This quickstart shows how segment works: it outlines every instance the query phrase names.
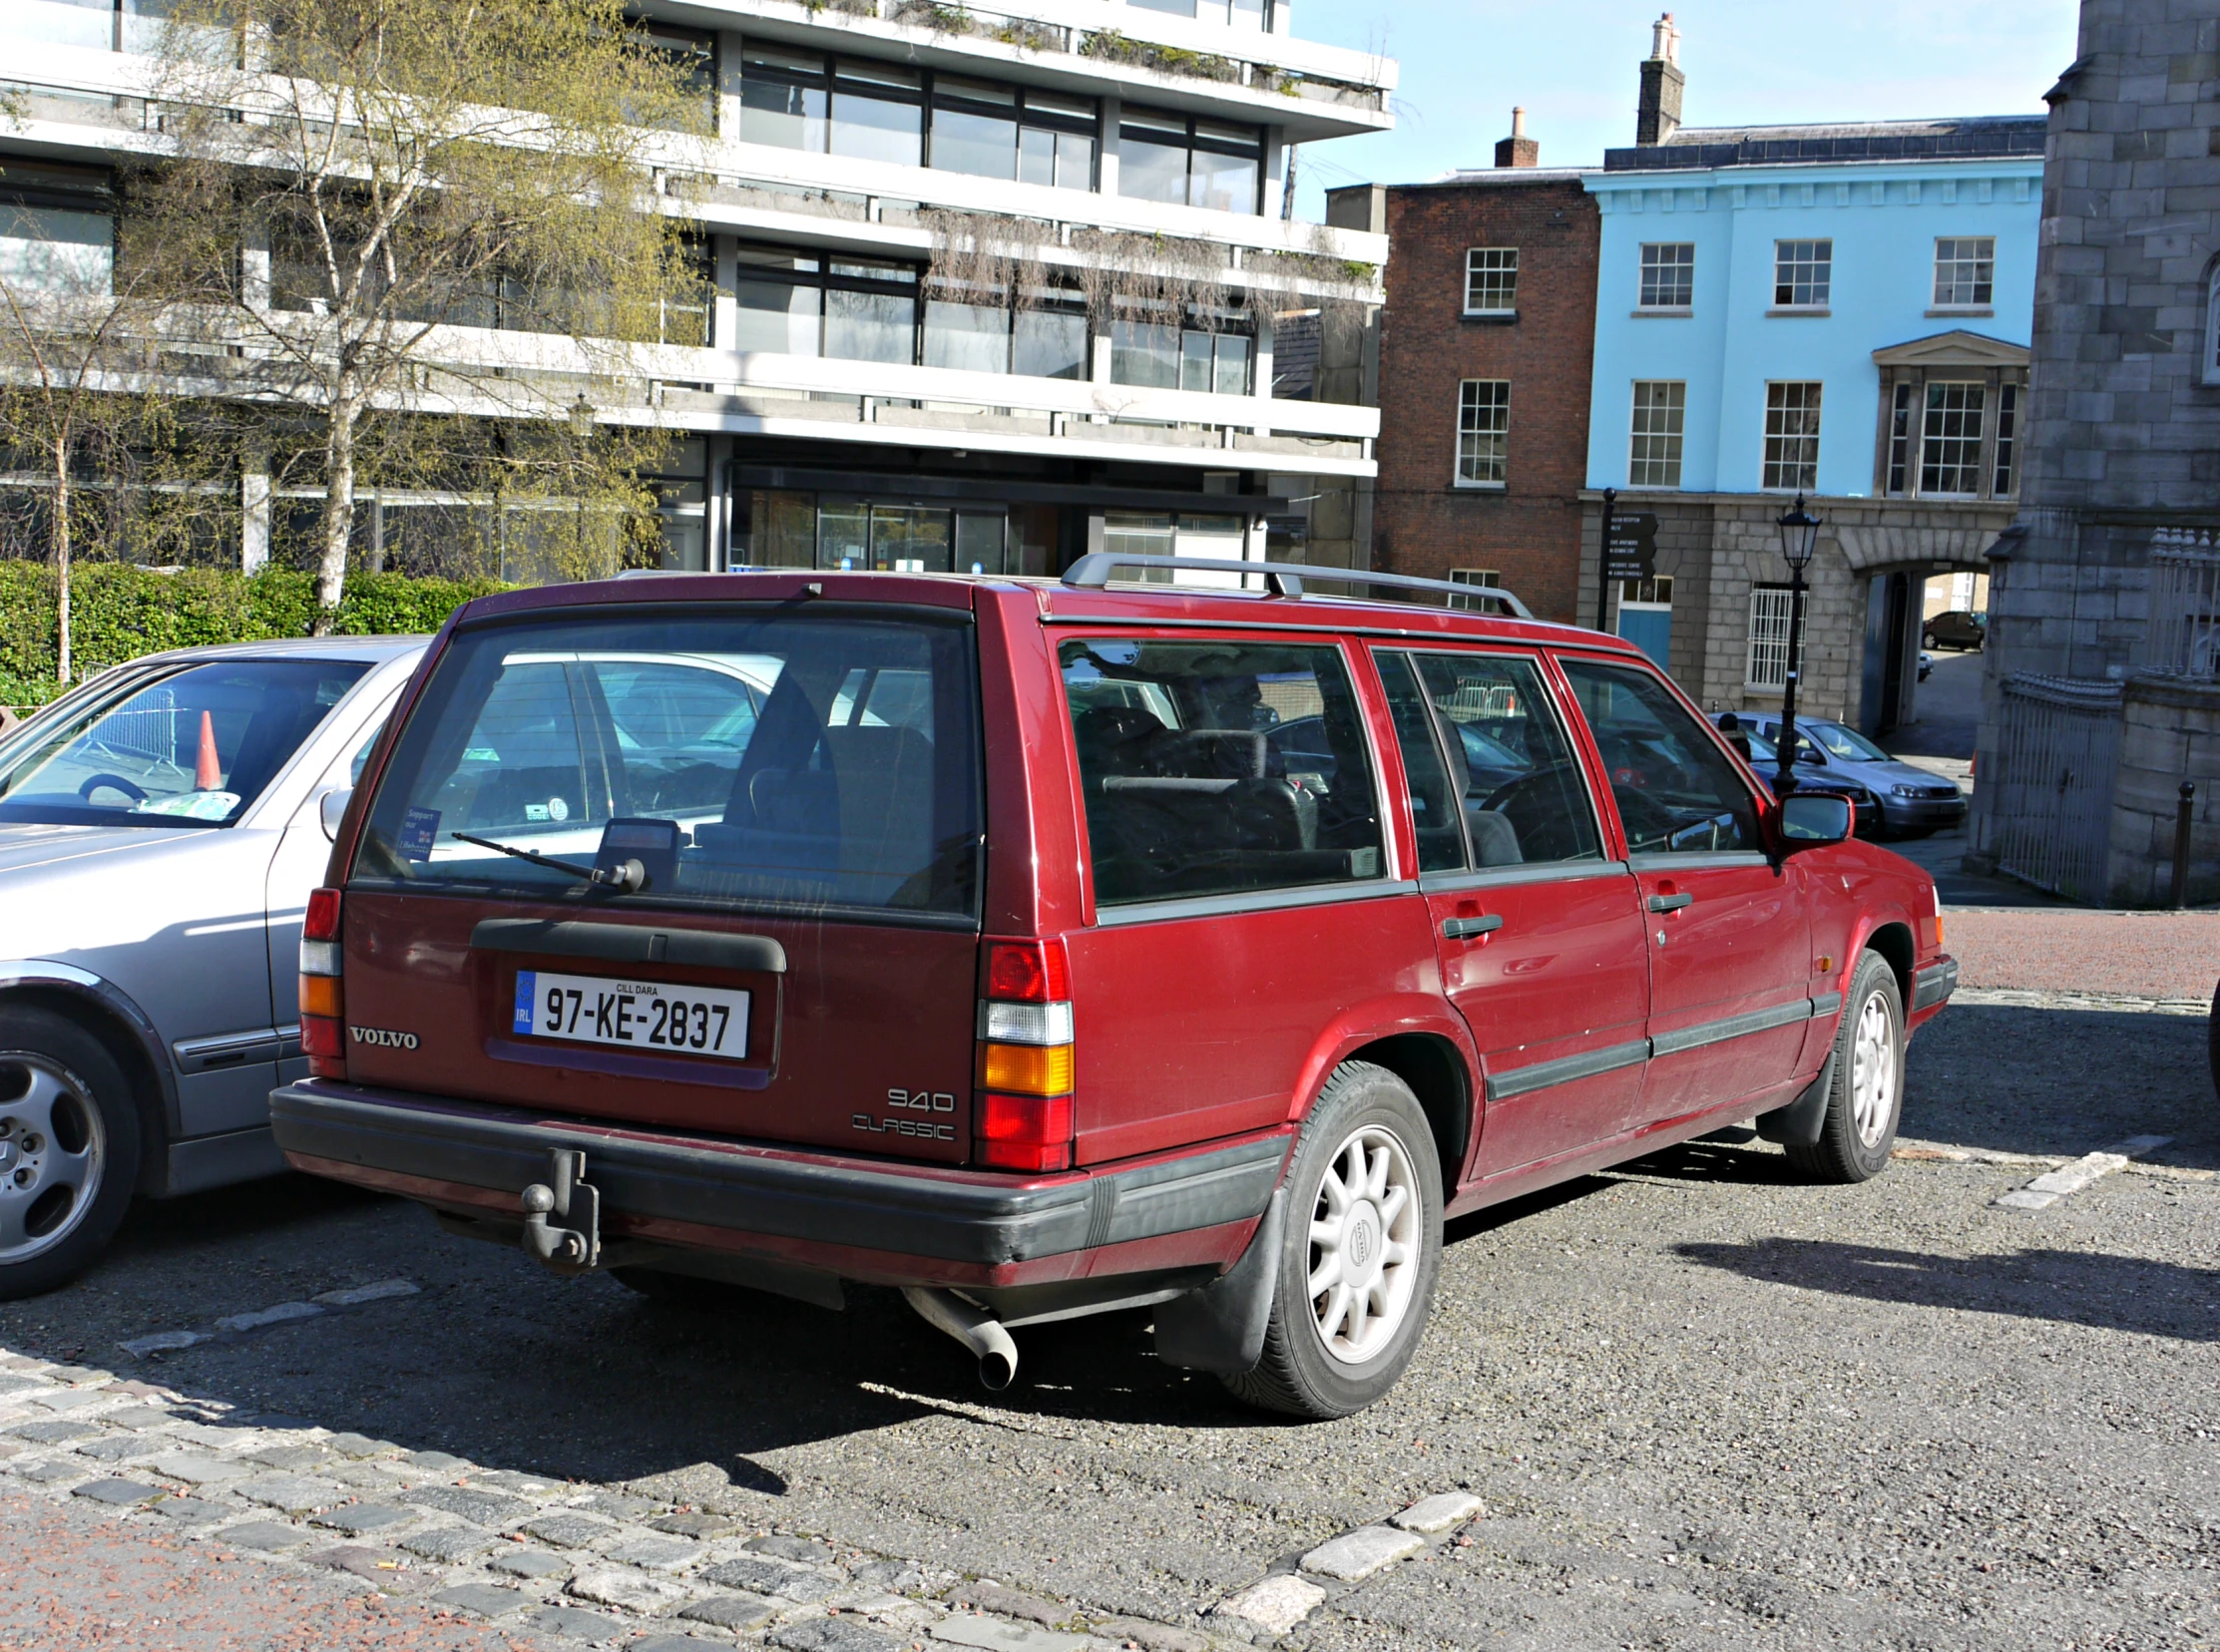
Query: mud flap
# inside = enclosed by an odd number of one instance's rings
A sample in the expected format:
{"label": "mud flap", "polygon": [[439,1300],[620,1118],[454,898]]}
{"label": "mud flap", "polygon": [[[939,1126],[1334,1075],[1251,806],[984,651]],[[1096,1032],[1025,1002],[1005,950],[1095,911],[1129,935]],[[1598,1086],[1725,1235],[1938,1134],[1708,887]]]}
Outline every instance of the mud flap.
{"label": "mud flap", "polygon": [[1259,1362],[1273,1301],[1286,1220],[1286,1189],[1276,1189],[1246,1251],[1233,1268],[1206,1286],[1163,1303],[1155,1309],[1154,1332],[1157,1356],[1169,1366],[1233,1376],[1253,1370]]}
{"label": "mud flap", "polygon": [[1753,1124],[1762,1139],[1784,1145],[1817,1145],[1823,1132],[1836,1064],[1836,1054],[1831,1051],[1818,1076],[1796,1100],[1787,1106],[1757,1116]]}

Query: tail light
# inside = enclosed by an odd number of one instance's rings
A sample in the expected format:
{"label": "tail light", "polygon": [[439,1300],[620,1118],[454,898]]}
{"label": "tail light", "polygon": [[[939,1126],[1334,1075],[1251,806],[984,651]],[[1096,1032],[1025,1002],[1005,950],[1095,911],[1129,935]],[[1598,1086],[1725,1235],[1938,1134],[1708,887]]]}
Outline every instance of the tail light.
{"label": "tail light", "polygon": [[344,1012],[340,935],[341,903],[339,890],[321,887],[310,893],[299,948],[299,980],[300,1043],[312,1077],[346,1077]]}
{"label": "tail light", "polygon": [[1029,1171],[1062,1170],[1072,1165],[1075,1115],[1076,1060],[1068,957],[1062,940],[1043,941],[989,941],[978,1025],[980,1104],[975,1124],[981,1163],[994,1167]]}

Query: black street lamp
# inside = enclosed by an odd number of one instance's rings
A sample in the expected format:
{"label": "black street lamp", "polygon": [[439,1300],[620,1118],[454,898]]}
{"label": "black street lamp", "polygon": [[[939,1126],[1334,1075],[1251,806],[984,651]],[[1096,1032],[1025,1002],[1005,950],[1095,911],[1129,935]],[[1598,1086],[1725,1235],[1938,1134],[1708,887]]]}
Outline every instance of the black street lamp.
{"label": "black street lamp", "polygon": [[1791,511],[1777,519],[1783,554],[1791,573],[1791,607],[1786,659],[1782,729],[1777,754],[1776,794],[1786,798],[1797,786],[1794,771],[1796,732],[1795,718],[1803,620],[1804,572],[1814,557],[1820,521],[1806,511],[1804,498],[1800,492]]}

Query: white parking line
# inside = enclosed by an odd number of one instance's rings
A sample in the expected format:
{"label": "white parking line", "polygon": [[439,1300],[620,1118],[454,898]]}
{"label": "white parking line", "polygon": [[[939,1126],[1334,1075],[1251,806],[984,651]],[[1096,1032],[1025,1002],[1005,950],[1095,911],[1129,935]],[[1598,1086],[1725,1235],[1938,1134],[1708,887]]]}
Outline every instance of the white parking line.
{"label": "white parking line", "polygon": [[2137,1136],[2116,1145],[2113,1149],[2089,1153],[2034,1179],[2024,1187],[2007,1192],[1995,1201],[1998,1205],[2017,1209],[2040,1210],[2112,1173],[2126,1167],[2133,1158],[2167,1144],[2172,1138],[2163,1136]]}

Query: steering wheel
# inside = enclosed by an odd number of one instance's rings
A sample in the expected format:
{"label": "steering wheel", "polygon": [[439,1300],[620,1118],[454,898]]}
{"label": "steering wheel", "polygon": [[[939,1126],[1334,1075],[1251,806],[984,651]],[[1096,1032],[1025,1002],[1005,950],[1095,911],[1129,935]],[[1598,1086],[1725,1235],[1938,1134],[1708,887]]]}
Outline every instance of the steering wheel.
{"label": "steering wheel", "polygon": [[1631,852],[1641,852],[1641,846],[1651,844],[1669,845],[1673,835],[1685,822],[1671,810],[1642,791],[1614,788],[1614,795]]}
{"label": "steering wheel", "polygon": [[110,789],[122,792],[135,803],[144,801],[149,795],[145,790],[132,782],[114,774],[103,772],[89,777],[78,789],[79,796],[89,803],[97,790]]}
{"label": "steering wheel", "polygon": [[1562,777],[1570,772],[1573,765],[1561,761],[1542,767],[1501,785],[1481,800],[1480,809],[1503,813],[1515,829],[1528,860],[1566,858],[1580,851],[1573,819],[1551,804],[1563,798],[1561,789],[1553,796],[1542,791],[1543,785],[1560,786]]}

